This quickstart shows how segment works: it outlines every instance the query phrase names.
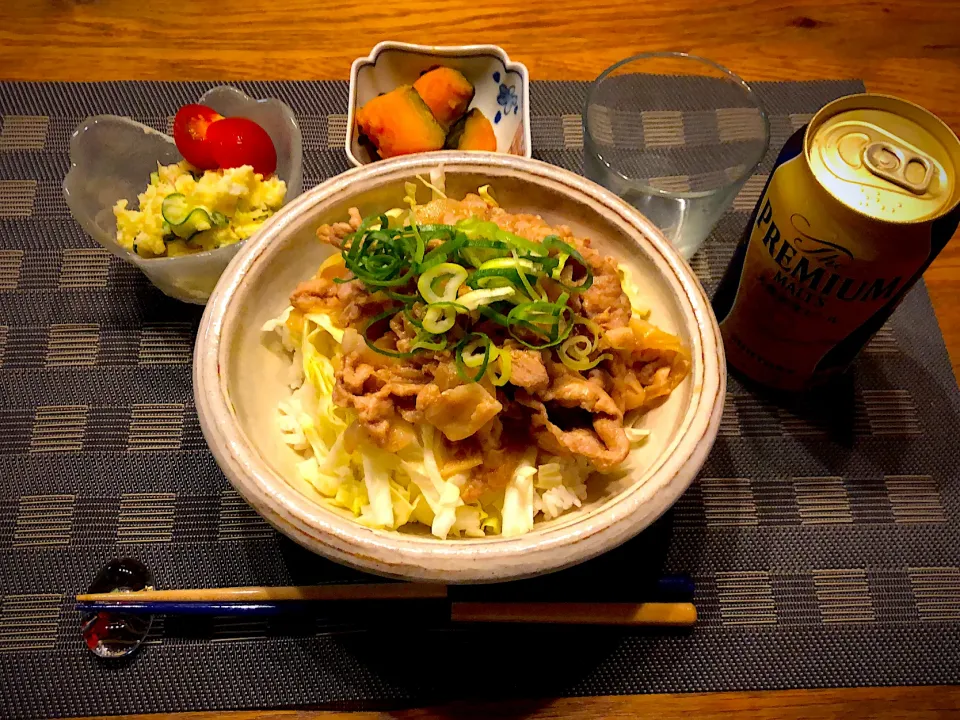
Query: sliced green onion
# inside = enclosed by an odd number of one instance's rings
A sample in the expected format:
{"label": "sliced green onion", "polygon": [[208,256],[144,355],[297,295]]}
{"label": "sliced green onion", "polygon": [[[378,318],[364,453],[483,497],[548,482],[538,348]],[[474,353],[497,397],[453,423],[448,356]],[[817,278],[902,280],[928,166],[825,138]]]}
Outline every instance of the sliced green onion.
{"label": "sliced green onion", "polygon": [[[457,292],[459,288],[467,278],[467,271],[461,266],[453,263],[443,262],[430,268],[419,277],[417,285],[421,295],[428,303],[451,302],[457,297]],[[440,281],[447,277],[442,294],[437,293],[434,288],[435,283]]]}
{"label": "sliced green onion", "polygon": [[566,253],[560,253],[558,256],[558,263],[556,267],[552,270],[551,277],[555,280],[560,281],[560,276],[567,260],[570,256]]}
{"label": "sliced green onion", "polygon": [[593,337],[592,344],[589,352],[592,352],[596,348],[599,341],[600,332],[600,328],[598,324],[592,320],[581,316],[576,316],[576,324],[587,328],[592,333]]}
{"label": "sliced green onion", "polygon": [[446,236],[451,238],[456,235],[458,231],[454,225],[435,223],[433,224],[420,225],[420,229],[424,236],[430,239],[434,239],[441,236]]}
{"label": "sliced green onion", "polygon": [[403,240],[404,236],[394,231],[376,230],[369,230],[369,225],[379,221],[381,226],[386,224],[386,215],[365,218],[359,229],[349,238],[348,245],[342,253],[345,265],[355,276],[366,284],[375,287],[395,287],[405,285],[414,275],[415,267],[409,263],[408,256],[410,249],[410,242]]}
{"label": "sliced green onion", "polygon": [[413,325],[419,329],[422,329],[422,322],[417,317],[413,315],[409,306],[405,306],[402,311],[404,315]]}
{"label": "sliced green onion", "polygon": [[559,307],[553,304],[540,301],[530,301],[515,308],[507,315],[511,326],[523,327],[534,333],[552,340],[556,338],[560,311]]}
{"label": "sliced green onion", "polygon": [[[468,334],[458,343],[455,353],[455,365],[459,376],[467,382],[479,382],[483,377],[486,372],[490,359],[493,345],[488,336],[482,333],[473,332]],[[475,337],[480,338],[484,345],[484,352],[481,358],[477,374],[473,377],[467,373],[467,367],[463,355],[465,348]]]}
{"label": "sliced green onion", "polygon": [[[508,329],[512,337],[525,346],[532,349],[543,349],[555,346],[564,341],[570,334],[575,324],[573,312],[569,306],[538,301],[516,306],[512,309],[507,317],[509,324]],[[517,329],[522,327],[546,339],[545,343],[534,343],[519,335]],[[563,322],[566,314],[566,323]]]}
{"label": "sliced green onion", "polygon": [[577,316],[574,324],[587,328],[592,335],[592,339],[582,335],[570,337],[561,344],[557,351],[559,358],[564,365],[578,371],[583,371],[595,367],[604,360],[613,358],[611,354],[605,352],[592,361],[588,356],[595,351],[599,342],[600,328],[595,322],[589,319]]}
{"label": "sliced green onion", "polygon": [[[529,260],[517,257],[515,251],[511,251],[514,257],[497,258],[483,263],[480,268],[470,275],[467,281],[467,286],[475,288],[482,288],[512,286],[517,290],[520,297],[524,295],[521,289],[525,289],[528,294],[533,290],[529,282],[525,280],[524,271],[534,274],[537,272],[536,265]],[[539,299],[539,294],[534,294],[529,300]]]}
{"label": "sliced green onion", "polygon": [[427,331],[434,334],[443,334],[450,330],[456,322],[456,317],[458,312],[468,312],[467,308],[457,303],[446,301],[428,304],[422,321],[422,327]]}
{"label": "sliced green onion", "polygon": [[497,387],[501,387],[507,384],[511,376],[511,358],[509,349],[505,348],[499,348],[497,357],[500,367],[499,376],[494,372],[492,366],[488,371],[493,385]]}
{"label": "sliced green onion", "polygon": [[420,265],[420,271],[423,272],[432,267],[438,264],[447,262],[448,258],[457,253],[467,241],[466,237],[461,233],[455,233],[451,239],[445,241],[425,255]]}
{"label": "sliced green onion", "polygon": [[386,356],[395,358],[404,359],[412,357],[420,351],[418,350],[404,353],[388,350],[375,345],[373,341],[369,337],[369,332],[376,324],[394,316],[397,311],[395,308],[383,312],[371,319],[363,329],[363,338],[367,346],[373,351]]}
{"label": "sliced green onion", "polygon": [[368,231],[372,229],[375,224],[378,230],[382,225],[386,215],[377,213],[369,216],[363,219],[360,225],[353,235],[353,237],[361,237]]}
{"label": "sliced green onion", "polygon": [[570,337],[562,343],[558,349],[558,356],[564,365],[576,371],[584,371],[597,366],[601,361],[612,358],[612,354],[604,353],[591,361],[588,356],[594,348],[595,343],[585,336],[580,335]]}
{"label": "sliced green onion", "polygon": [[[579,285],[567,286],[562,284],[564,288],[572,292],[583,292],[587,290],[592,286],[593,280],[593,275],[590,266],[579,252],[571,245],[563,241],[557,235],[550,235],[545,238],[543,242],[543,246],[549,249],[557,249],[561,251],[561,254],[565,253],[568,257],[563,260],[564,265],[571,257],[581,265],[585,273],[583,281]],[[554,279],[559,281],[559,271]]]}
{"label": "sliced green onion", "polygon": [[[494,361],[501,351],[484,335],[481,337],[482,333],[474,333],[473,338],[463,346],[461,352],[461,358],[465,366],[472,369],[479,367],[482,364],[484,353],[490,353],[489,361]],[[476,352],[484,346],[484,352],[478,353]]]}
{"label": "sliced green onion", "polygon": [[516,263],[517,272],[524,288],[529,296],[534,299],[543,299],[534,289],[527,278],[524,266],[524,262],[520,260],[515,249],[510,250]]}
{"label": "sliced green onion", "polygon": [[[345,239],[341,255],[351,278],[334,278],[339,283],[356,279],[399,304],[369,320],[363,332],[366,345],[379,354],[406,359],[421,351],[445,351],[452,340],[445,336],[457,324],[457,315],[479,311],[483,317],[501,326],[522,345],[535,350],[556,347],[560,360],[573,369],[590,369],[611,356],[607,353],[591,360],[598,346],[599,329],[594,322],[576,316],[567,303],[571,293],[583,292],[592,286],[593,275],[589,265],[574,247],[552,234],[540,244],[500,228],[496,223],[474,217],[459,221],[456,225],[435,224],[419,225],[414,214],[416,186],[410,182],[406,187],[409,210],[396,209],[364,218],[357,230]],[[511,373],[510,352],[498,349],[484,333],[469,332],[457,343],[455,356],[458,373],[466,380],[477,382],[488,372],[492,383],[499,387],[508,383]],[[407,354],[381,348],[369,337],[376,325],[400,313],[418,330]],[[583,275],[568,286],[561,276],[572,261],[583,268]],[[563,289],[556,301],[549,302],[545,278],[550,278]],[[488,185],[478,191],[487,204],[497,206]],[[575,325],[583,325],[592,335],[571,336]],[[440,197],[443,188],[419,179]],[[415,280],[418,293],[410,293],[408,288]],[[466,369],[479,371],[473,378]],[[499,361],[498,372],[490,364]],[[461,292],[464,283],[470,290]]]}
{"label": "sliced green onion", "polygon": [[475,289],[479,288],[498,287],[514,287],[518,289],[521,284],[519,274],[516,269],[508,268],[495,268],[484,270],[478,270],[470,274],[466,283],[470,287]]}
{"label": "sliced green onion", "polygon": [[491,320],[504,327],[509,327],[510,323],[507,315],[502,314],[495,309],[489,306],[481,305],[478,309],[483,316]]}
{"label": "sliced green onion", "polygon": [[469,310],[476,310],[482,305],[487,305],[494,301],[506,300],[515,295],[516,291],[511,287],[500,287],[496,288],[480,289],[471,291],[457,297],[457,303],[465,307]]}
{"label": "sliced green onion", "polygon": [[[402,209],[396,208],[387,211],[378,217],[377,221],[368,226],[370,230],[391,229],[396,229],[398,226],[398,222],[404,212]],[[383,227],[382,222],[382,218],[387,218],[387,226]]]}
{"label": "sliced green onion", "polygon": [[531,260],[519,258],[514,252],[513,257],[506,257],[493,259],[482,264],[477,271],[508,269],[518,271],[522,269],[531,273],[536,273],[536,266]]}
{"label": "sliced green onion", "polygon": [[516,249],[534,255],[547,255],[549,250],[541,244],[531,241],[504,230],[491,221],[485,221],[475,217],[462,220],[457,223],[457,228],[464,232],[470,240],[484,239],[504,242]]}
{"label": "sliced green onion", "polygon": [[408,305],[418,301],[420,299],[418,295],[411,295],[398,293],[385,289],[381,291],[388,297],[392,299]]}
{"label": "sliced green onion", "polygon": [[552,275],[560,262],[560,257],[528,255],[524,257],[534,263],[540,265],[543,273]]}
{"label": "sliced green onion", "polygon": [[413,232],[416,244],[412,259],[415,263],[419,263],[423,260],[426,247],[425,242],[420,234],[418,226],[416,222],[411,222],[410,226]]}
{"label": "sliced green onion", "polygon": [[439,352],[445,350],[447,346],[447,338],[426,333],[422,333],[417,335],[411,347],[411,350],[422,349],[435,351]]}
{"label": "sliced green onion", "polygon": [[464,245],[460,251],[460,256],[469,263],[475,267],[479,268],[483,263],[499,257],[503,257],[509,254],[510,247],[507,243],[496,240],[474,239],[467,239],[467,235],[460,233],[465,239]]}

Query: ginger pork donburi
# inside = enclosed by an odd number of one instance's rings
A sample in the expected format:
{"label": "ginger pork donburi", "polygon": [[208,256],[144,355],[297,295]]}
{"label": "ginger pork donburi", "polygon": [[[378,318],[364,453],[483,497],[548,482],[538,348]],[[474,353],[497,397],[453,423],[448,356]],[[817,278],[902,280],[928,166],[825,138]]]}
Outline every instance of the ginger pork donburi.
{"label": "ginger pork donburi", "polygon": [[291,396],[279,404],[278,421],[283,440],[301,456],[293,482],[301,491],[347,510],[366,526],[393,530],[419,522],[440,538],[520,535],[531,530],[537,518],[551,519],[583,503],[591,477],[616,471],[647,434],[640,426],[646,412],[664,402],[690,371],[690,355],[678,337],[654,326],[627,271],[563,225],[552,227],[539,216],[512,212],[499,206],[489,185],[458,200],[445,196],[442,171],[422,181],[434,198],[418,204],[416,184],[406,183],[406,206],[363,217],[355,207],[343,221],[319,227],[317,237],[335,250],[313,277],[293,289],[287,311],[264,326],[266,336],[290,361]]}

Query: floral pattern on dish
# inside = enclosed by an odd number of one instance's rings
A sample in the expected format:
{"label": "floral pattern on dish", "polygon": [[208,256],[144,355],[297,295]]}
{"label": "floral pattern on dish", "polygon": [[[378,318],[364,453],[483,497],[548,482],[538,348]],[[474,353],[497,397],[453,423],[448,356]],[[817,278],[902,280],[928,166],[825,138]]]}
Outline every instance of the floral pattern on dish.
{"label": "floral pattern on dish", "polygon": [[[497,103],[503,110],[498,110],[494,118],[494,123],[498,124],[505,115],[516,114],[519,112],[519,98],[513,85],[507,85],[504,83],[500,83],[497,98]],[[499,82],[500,78],[500,72],[494,72],[493,76],[494,82]]]}

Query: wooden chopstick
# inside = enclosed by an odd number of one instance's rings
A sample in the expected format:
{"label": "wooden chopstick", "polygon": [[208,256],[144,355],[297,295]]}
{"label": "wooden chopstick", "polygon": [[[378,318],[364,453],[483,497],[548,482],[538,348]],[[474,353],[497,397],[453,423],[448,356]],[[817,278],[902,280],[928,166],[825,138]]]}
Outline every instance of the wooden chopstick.
{"label": "wooden chopstick", "polygon": [[[693,626],[697,616],[695,607],[690,603],[507,603],[455,602],[451,604],[450,620],[457,623],[506,623],[639,626]],[[82,612],[111,612],[144,615],[149,614],[243,616],[273,616],[308,611],[310,602],[267,602],[173,601],[165,600],[144,602],[79,602],[76,608]]]}
{"label": "wooden chopstick", "polygon": [[77,602],[139,603],[160,601],[175,602],[262,602],[285,601],[342,601],[420,599],[442,599],[447,597],[446,585],[419,583],[398,583],[357,584],[274,587],[261,586],[191,589],[145,590],[123,593],[92,593],[76,595]]}
{"label": "wooden chopstick", "polygon": [[659,603],[655,602],[635,604],[631,603],[494,603],[452,602],[451,607],[451,621],[456,622],[495,623],[526,623],[598,625],[671,626],[692,626],[697,620],[696,607],[691,603]]}

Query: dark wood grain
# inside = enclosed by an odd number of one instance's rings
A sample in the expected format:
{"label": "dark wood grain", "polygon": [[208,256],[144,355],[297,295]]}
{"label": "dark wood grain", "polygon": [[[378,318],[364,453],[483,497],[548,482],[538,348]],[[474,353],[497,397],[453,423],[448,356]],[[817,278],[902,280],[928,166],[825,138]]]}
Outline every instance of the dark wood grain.
{"label": "dark wood grain", "polygon": [[[871,91],[897,94],[929,108],[960,131],[960,3],[950,0],[719,0],[624,1],[612,0],[532,0],[510,3],[493,0],[405,0],[341,3],[312,0],[227,0],[215,4],[180,0],[145,2],[126,0],[4,0],[0,5],[0,80],[218,79],[344,79],[352,61],[383,39],[440,44],[494,42],[527,65],[534,79],[592,79],[606,66],[637,51],[677,48],[713,58],[750,80],[803,80],[823,78],[863,78]],[[669,695],[577,699],[438,708],[390,713],[255,712],[183,714],[177,720],[331,719],[451,717],[724,719],[863,718],[906,718],[927,720],[960,716],[960,688],[930,687]],[[956,373],[960,366],[960,241],[953,241],[925,276]]]}

